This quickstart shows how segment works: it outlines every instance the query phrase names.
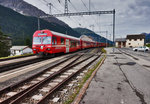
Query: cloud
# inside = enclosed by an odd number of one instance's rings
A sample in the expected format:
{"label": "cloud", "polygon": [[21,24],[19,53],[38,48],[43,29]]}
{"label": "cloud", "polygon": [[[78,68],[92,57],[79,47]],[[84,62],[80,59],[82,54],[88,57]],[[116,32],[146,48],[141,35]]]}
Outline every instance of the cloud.
{"label": "cloud", "polygon": [[[145,32],[150,32],[149,27],[150,29],[150,20],[149,22],[150,14],[150,1],[148,0],[91,0],[91,9],[92,11],[99,10],[111,10],[116,9],[116,36],[121,37],[119,36],[124,36],[124,37],[128,34],[140,33]],[[97,16],[86,16],[68,17],[60,17],[61,20],[67,23],[72,27],[79,27],[79,25],[80,23],[82,27],[85,27],[90,29],[92,29],[88,26],[94,24],[95,28],[94,30],[97,31],[109,30],[109,34],[112,34],[112,27],[109,25],[112,24],[112,15],[99,15],[101,16],[95,15]],[[68,3],[69,11],[70,12],[88,11],[89,5],[87,4],[89,4],[88,0],[82,0],[86,5],[86,8],[81,1],[81,0],[71,0],[71,3]],[[47,0],[48,3],[49,1],[53,4],[52,13],[54,14],[59,13],[63,13],[64,11],[64,2],[63,0],[59,0],[62,2],[60,3],[56,0]],[[49,12],[49,9],[45,2],[42,0],[24,0],[26,1],[29,3],[30,3],[39,8],[47,13]]]}

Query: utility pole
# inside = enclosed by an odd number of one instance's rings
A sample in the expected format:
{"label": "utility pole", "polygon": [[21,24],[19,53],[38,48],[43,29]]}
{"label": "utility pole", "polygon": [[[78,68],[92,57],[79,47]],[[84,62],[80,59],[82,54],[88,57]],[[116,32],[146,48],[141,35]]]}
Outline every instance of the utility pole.
{"label": "utility pole", "polygon": [[89,0],[89,13],[91,10],[91,0]]}
{"label": "utility pole", "polygon": [[52,3],[48,3],[47,5],[49,6],[49,15],[52,15],[51,7],[53,6]]}
{"label": "utility pole", "polygon": [[115,8],[113,11],[113,54],[115,51]]}
{"label": "utility pole", "polygon": [[107,39],[108,31],[106,31],[106,49],[107,47]]}
{"label": "utility pole", "polygon": [[[110,42],[108,43],[111,43],[111,33],[110,36]],[[110,44],[109,45],[110,47]]]}
{"label": "utility pole", "polygon": [[100,14],[98,14],[99,18],[98,21],[99,19],[98,23],[99,22],[99,31],[101,31],[101,26],[100,25],[101,25],[100,21],[101,23]]}
{"label": "utility pole", "polygon": [[23,39],[23,44],[25,45],[24,33],[24,30],[22,33],[23,37],[22,35]]}
{"label": "utility pole", "polygon": [[67,14],[68,12],[68,1],[70,2],[70,0],[69,0],[65,0],[65,4],[64,13]]}
{"label": "utility pole", "polygon": [[38,18],[38,30],[40,30],[40,18],[38,16],[37,20]]}

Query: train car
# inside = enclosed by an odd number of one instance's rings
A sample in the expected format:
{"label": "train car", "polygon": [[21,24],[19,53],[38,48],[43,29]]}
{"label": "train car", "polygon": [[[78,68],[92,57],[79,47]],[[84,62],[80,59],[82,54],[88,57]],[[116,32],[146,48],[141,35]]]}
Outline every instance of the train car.
{"label": "train car", "polygon": [[106,47],[106,43],[100,43],[100,47]]}
{"label": "train car", "polygon": [[46,55],[58,53],[64,53],[73,52],[81,49],[81,44],[79,43],[81,43],[79,38],[74,37],[60,33],[48,30],[39,30],[34,33],[33,38],[32,49],[34,54],[39,54]]}
{"label": "train car", "polygon": [[85,35],[83,35],[80,37],[81,45],[81,49],[92,48],[92,47],[96,47],[96,42],[94,41],[89,37]]}

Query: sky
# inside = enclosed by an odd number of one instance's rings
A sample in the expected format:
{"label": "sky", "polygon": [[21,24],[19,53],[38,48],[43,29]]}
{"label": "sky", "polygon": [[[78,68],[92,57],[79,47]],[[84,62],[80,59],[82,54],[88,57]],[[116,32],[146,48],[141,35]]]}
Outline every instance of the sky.
{"label": "sky", "polygon": [[[116,21],[115,38],[124,38],[129,34],[139,34],[144,32],[149,33],[150,31],[150,0],[90,0],[91,3],[90,8],[91,8],[90,11],[109,11],[115,9],[116,11]],[[87,28],[92,30],[98,34],[102,36],[106,37],[106,32],[102,33],[99,32],[103,31],[108,31],[109,37],[107,35],[107,39],[108,38],[112,40],[112,17],[114,17],[110,14],[102,14],[100,15],[81,16],[67,17],[61,17],[57,18],[67,23],[70,27],[74,28],[78,27]],[[64,13],[64,6],[65,0],[24,0],[25,1],[37,7],[46,13],[50,13],[49,8],[49,6],[47,6],[47,3],[52,3],[53,7],[52,5],[51,13],[53,14],[57,14]],[[88,12],[89,10],[89,0],[70,0],[70,2],[68,2],[68,6],[69,10],[70,13],[75,12]]]}

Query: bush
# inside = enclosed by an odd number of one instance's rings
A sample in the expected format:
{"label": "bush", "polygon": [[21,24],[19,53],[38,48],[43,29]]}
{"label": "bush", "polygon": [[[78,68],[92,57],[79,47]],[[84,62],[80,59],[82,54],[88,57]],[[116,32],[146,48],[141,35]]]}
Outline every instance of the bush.
{"label": "bush", "polygon": [[107,52],[103,47],[101,51],[102,53],[106,53]]}
{"label": "bush", "polygon": [[150,47],[150,43],[145,46]]}

